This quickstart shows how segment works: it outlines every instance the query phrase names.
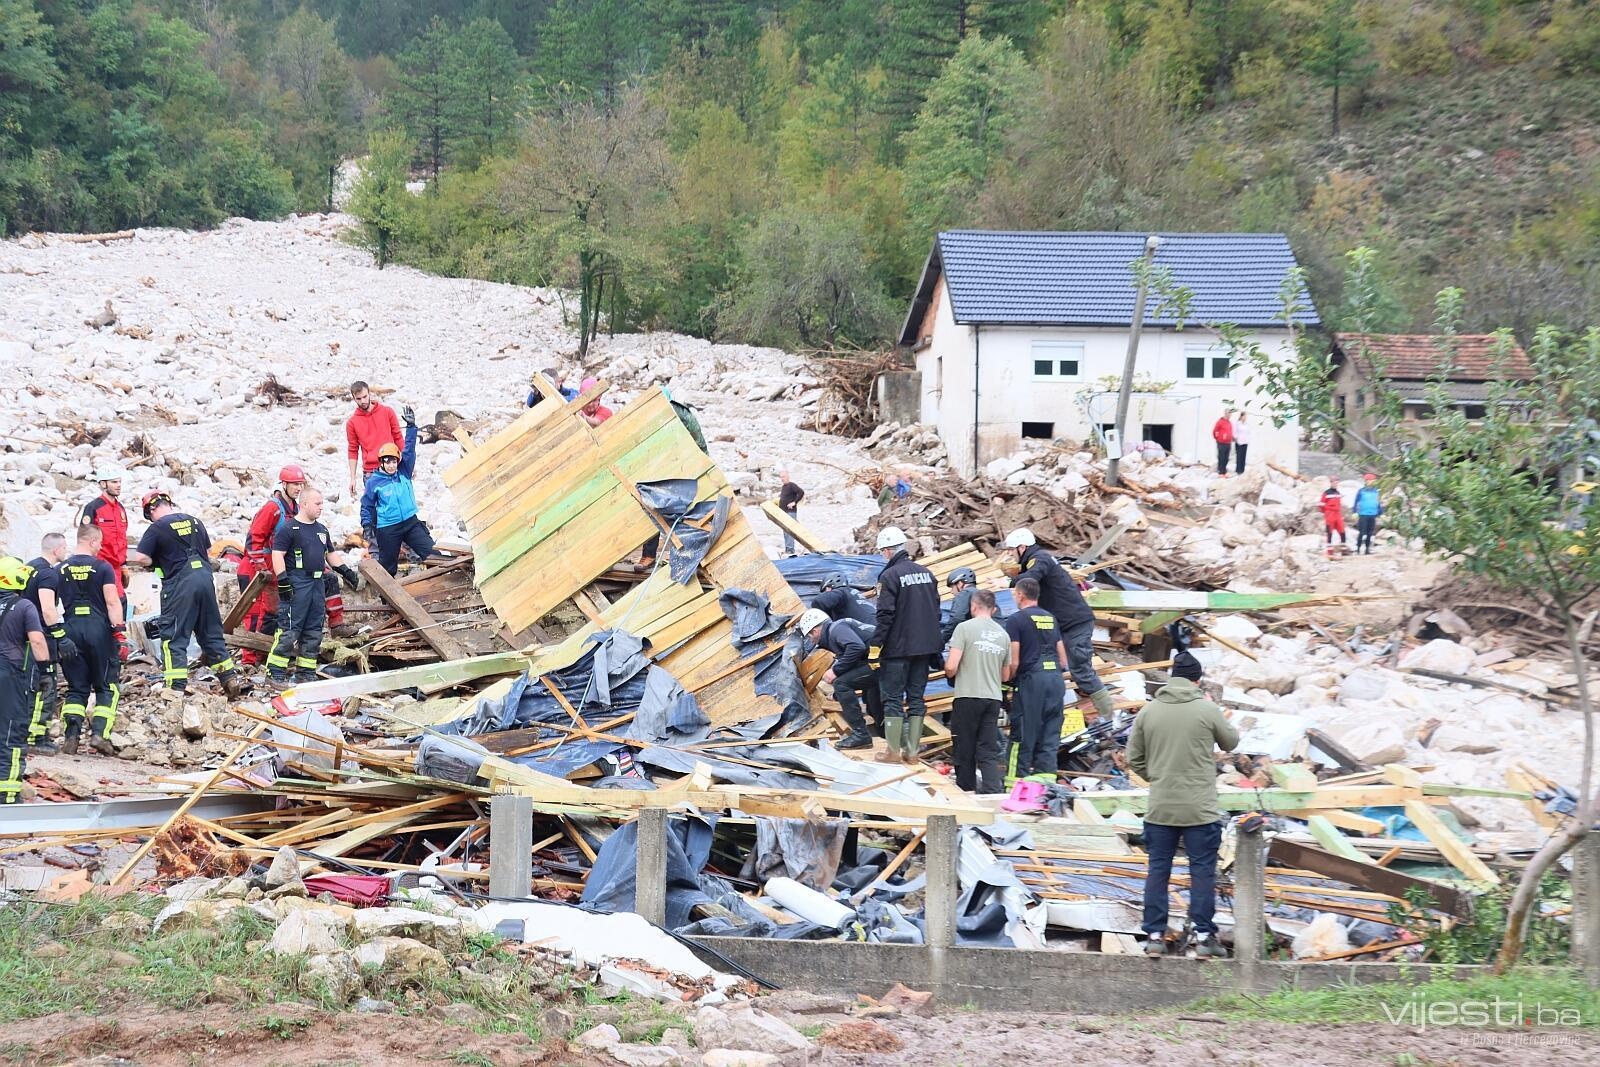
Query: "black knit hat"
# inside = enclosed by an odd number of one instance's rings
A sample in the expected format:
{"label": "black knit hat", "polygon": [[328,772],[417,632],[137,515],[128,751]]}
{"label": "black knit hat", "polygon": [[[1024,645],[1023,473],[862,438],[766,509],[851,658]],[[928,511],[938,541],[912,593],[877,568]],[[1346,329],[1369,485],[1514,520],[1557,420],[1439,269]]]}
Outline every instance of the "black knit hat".
{"label": "black knit hat", "polygon": [[1175,655],[1170,670],[1171,676],[1198,682],[1204,673],[1199,661],[1188,650],[1182,650]]}

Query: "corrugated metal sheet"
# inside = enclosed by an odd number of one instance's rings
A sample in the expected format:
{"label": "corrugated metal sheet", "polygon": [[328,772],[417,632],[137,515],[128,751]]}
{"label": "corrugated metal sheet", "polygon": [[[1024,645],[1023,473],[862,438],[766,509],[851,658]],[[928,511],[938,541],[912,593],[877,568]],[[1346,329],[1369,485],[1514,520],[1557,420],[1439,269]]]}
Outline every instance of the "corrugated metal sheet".
{"label": "corrugated metal sheet", "polygon": [[[1136,289],[1131,265],[1143,255],[1145,233],[1081,232],[1012,232],[959,230],[939,233],[937,247],[956,321],[965,324],[1128,325],[1132,320]],[[1154,262],[1169,269],[1175,282],[1193,291],[1188,323],[1222,322],[1245,326],[1282,326],[1280,288],[1296,260],[1283,233],[1164,233]],[[1319,321],[1308,294],[1302,291],[1296,323],[1313,326]],[[1174,326],[1174,317],[1154,315],[1154,300],[1145,317],[1146,326]]]}

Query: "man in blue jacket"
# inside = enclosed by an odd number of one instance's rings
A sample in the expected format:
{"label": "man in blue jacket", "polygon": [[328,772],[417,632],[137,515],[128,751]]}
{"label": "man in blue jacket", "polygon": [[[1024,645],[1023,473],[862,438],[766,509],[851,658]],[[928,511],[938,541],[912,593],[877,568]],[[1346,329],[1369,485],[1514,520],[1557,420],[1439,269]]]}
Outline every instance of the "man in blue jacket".
{"label": "man in blue jacket", "polygon": [[1377,475],[1370,472],[1364,476],[1364,485],[1356,494],[1354,507],[1358,520],[1357,551],[1371,554],[1377,521],[1383,510],[1377,485]]}
{"label": "man in blue jacket", "polygon": [[379,563],[391,576],[397,572],[401,546],[406,545],[421,560],[433,554],[435,544],[427,527],[418,517],[412,478],[414,467],[418,432],[413,409],[407,407],[402,410],[405,428],[405,446],[403,454],[390,443],[379,448],[379,468],[368,478],[361,502],[360,513],[363,534],[369,546],[376,545]]}

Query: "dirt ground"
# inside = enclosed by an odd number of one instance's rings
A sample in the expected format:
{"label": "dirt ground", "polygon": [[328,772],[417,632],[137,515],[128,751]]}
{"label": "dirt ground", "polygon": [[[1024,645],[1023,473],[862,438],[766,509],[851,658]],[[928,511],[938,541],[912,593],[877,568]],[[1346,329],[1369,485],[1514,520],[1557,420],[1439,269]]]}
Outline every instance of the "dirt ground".
{"label": "dirt ground", "polygon": [[[1319,1067],[1479,1065],[1585,1067],[1600,1058],[1600,1033],[1549,1028],[1531,1032],[1458,1028],[1415,1029],[1373,1024],[1321,1024],[1233,1023],[1204,1017],[1159,1016],[1132,1021],[1108,1017],[963,1012],[925,1018],[893,1018],[881,1021],[904,1045],[897,1053],[857,1053],[822,1047],[813,1058],[814,1067],[885,1067],[910,1063],[926,1067],[986,1067],[990,1065],[1070,1061],[1088,1067],[1158,1062]],[[23,1065],[120,1064],[141,1067],[179,1067],[222,1062],[234,1067],[291,1067],[346,1064],[382,1067],[447,1063],[489,1063],[515,1066],[599,1067],[612,1061],[553,1039],[536,1046],[521,1034],[486,1034],[450,1021],[351,1013],[326,1013],[288,1002],[240,1015],[237,1009],[214,1006],[191,1012],[133,1009],[96,1018],[61,1014],[0,1027],[0,1056]]]}

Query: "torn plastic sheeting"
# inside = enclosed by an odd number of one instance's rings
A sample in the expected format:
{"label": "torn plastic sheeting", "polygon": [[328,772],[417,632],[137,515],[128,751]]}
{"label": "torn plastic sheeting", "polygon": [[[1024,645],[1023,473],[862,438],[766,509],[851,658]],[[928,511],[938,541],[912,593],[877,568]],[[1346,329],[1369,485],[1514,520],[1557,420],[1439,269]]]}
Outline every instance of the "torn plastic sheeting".
{"label": "torn plastic sheeting", "polygon": [[[324,770],[335,770],[333,757],[336,747],[343,743],[343,732],[337,724],[315,710],[308,710],[284,717],[270,728],[270,743],[295,746],[313,751],[298,751],[292,748],[274,749],[274,767],[280,774],[287,763],[299,763]],[[315,740],[306,735],[315,735]]]}
{"label": "torn plastic sheeting", "polygon": [[984,838],[971,827],[964,827],[958,837],[958,883],[963,891],[957,901],[958,915],[978,913],[991,904],[998,902],[1004,909],[1006,917],[1004,933],[1017,948],[1040,949],[1045,947],[1044,935],[1047,913],[1039,896],[1023,884],[1014,867],[995,856]]}
{"label": "torn plastic sheeting", "polygon": [[[931,798],[928,790],[905,777],[904,765],[873,763],[850,758],[837,750],[825,739],[814,744],[797,742],[728,750],[740,754],[750,753],[762,762],[794,766],[830,780],[826,791],[844,793],[863,793],[873,798],[928,803]],[[883,782],[879,788],[867,789]]]}
{"label": "torn plastic sheeting", "polygon": [[477,784],[482,763],[491,754],[483,746],[467,738],[442,736],[430,733],[423,736],[416,748],[415,769],[419,775],[468,785]]}
{"label": "torn plastic sheeting", "polygon": [[711,722],[695,697],[687,692],[670,672],[656,664],[651,664],[646,675],[645,692],[634,720],[629,726],[627,736],[637,740],[675,744],[692,743],[707,738]]}
{"label": "torn plastic sheeting", "polygon": [[[637,483],[639,494],[644,503],[657,514],[652,516],[668,549],[669,573],[674,582],[684,585],[693,577],[703,559],[725,528],[732,498],[720,494],[714,499],[695,504],[699,483],[694,479],[679,478]],[[709,529],[701,529],[694,524],[708,517],[712,520]]]}
{"label": "torn plastic sheeting", "polygon": [[[689,923],[692,908],[712,900],[701,888],[697,877],[709,858],[715,821],[710,815],[684,816],[676,814],[668,818],[666,878],[667,927],[671,930]],[[618,827],[602,845],[590,870],[580,902],[586,909],[603,912],[631,912],[636,910],[638,823],[634,821]]]}
{"label": "torn plastic sheeting", "polygon": [[818,785],[813,779],[777,770],[754,768],[720,759],[713,754],[720,751],[738,755],[735,750],[711,750],[690,752],[654,746],[639,751],[634,755],[635,762],[677,774],[690,774],[701,764],[709,770],[714,780],[729,784],[788,790],[812,790]]}
{"label": "torn plastic sheeting", "polygon": [[813,890],[823,891],[832,884],[838,872],[849,823],[847,819],[778,818],[758,816],[756,820],[756,842],[746,861],[742,876],[763,884],[776,877],[787,877]]}
{"label": "torn plastic sheeting", "polygon": [[769,598],[760,592],[746,589],[727,589],[720,594],[718,603],[725,616],[733,623],[732,641],[735,648],[743,652],[783,629],[793,616],[771,612]]}
{"label": "torn plastic sheeting", "polygon": [[774,564],[786,581],[801,599],[807,603],[819,593],[822,582],[834,574],[841,574],[852,587],[864,592],[874,588],[887,561],[878,555],[835,553],[813,553],[791,558],[775,560]]}

